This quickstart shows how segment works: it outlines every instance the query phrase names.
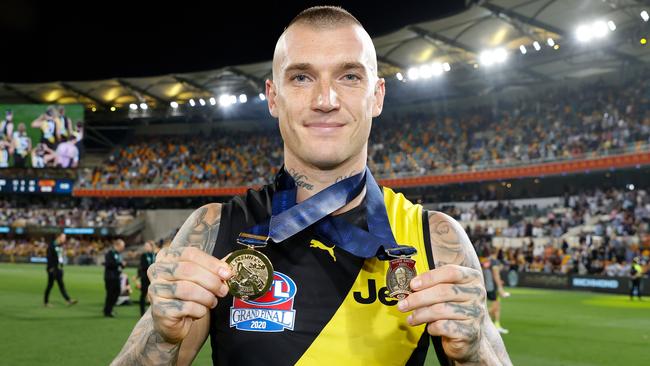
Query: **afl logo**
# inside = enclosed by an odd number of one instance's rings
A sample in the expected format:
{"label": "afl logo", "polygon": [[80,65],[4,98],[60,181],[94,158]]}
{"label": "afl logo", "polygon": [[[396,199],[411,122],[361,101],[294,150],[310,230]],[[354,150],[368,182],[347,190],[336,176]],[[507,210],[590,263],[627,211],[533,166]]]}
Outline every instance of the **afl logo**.
{"label": "afl logo", "polygon": [[230,310],[230,326],[239,330],[263,332],[280,332],[286,329],[293,330],[295,318],[295,311],[293,308],[293,304],[297,289],[295,282],[285,274],[275,271],[272,286],[265,294],[254,300],[242,300],[237,298],[233,298],[233,304]]}

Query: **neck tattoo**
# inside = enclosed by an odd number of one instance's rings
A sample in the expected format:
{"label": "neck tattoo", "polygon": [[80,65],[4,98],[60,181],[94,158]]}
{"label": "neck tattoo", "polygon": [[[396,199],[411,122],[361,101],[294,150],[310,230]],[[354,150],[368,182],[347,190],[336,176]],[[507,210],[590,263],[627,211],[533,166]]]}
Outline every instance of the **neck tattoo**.
{"label": "neck tattoo", "polygon": [[298,188],[302,188],[306,190],[313,190],[314,187],[313,184],[307,183],[308,177],[302,173],[298,172],[291,168],[287,170],[294,180],[296,185]]}
{"label": "neck tattoo", "polygon": [[358,173],[355,172],[353,171],[348,174],[349,175],[340,176],[336,178],[335,183],[337,183],[354,175]]}

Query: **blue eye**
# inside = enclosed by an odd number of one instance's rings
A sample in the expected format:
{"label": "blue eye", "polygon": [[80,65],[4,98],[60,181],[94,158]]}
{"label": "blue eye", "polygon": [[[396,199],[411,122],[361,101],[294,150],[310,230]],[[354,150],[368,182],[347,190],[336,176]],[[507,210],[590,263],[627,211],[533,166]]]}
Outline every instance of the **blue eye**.
{"label": "blue eye", "polygon": [[295,80],[299,82],[302,82],[307,81],[307,76],[303,74],[299,74],[292,77],[291,80]]}
{"label": "blue eye", "polygon": [[351,81],[356,81],[361,79],[357,76],[358,75],[353,74],[347,74],[344,76],[346,80]]}

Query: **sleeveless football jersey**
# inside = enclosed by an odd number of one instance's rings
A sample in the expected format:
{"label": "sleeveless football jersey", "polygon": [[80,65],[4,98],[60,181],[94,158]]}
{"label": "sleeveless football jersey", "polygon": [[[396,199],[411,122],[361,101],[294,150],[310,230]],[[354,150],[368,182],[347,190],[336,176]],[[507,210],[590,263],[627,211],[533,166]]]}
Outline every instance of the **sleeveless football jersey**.
{"label": "sleeveless football jersey", "polygon": [[[441,366],[450,364],[443,351],[439,337],[429,337],[424,325],[413,327],[406,322],[408,314],[397,311],[395,299],[389,298],[385,280],[388,263],[375,258],[363,259],[340,249],[318,236],[311,227],[282,242],[259,249],[271,260],[275,271],[273,284],[268,292],[258,299],[245,301],[228,296],[220,300],[216,308],[211,311],[210,338],[213,364],[221,365],[424,365],[431,338]],[[245,197],[237,197],[222,206],[221,221],[213,256],[222,258],[232,251],[245,248],[235,243],[238,234],[269,218],[274,185],[268,185],[257,191],[249,190]],[[391,227],[398,243],[414,246],[418,252],[414,257],[418,273],[422,273],[434,267],[431,252],[427,214],[420,205],[413,205],[401,194],[397,194],[387,188],[383,188],[384,199]],[[365,200],[361,205],[339,216],[352,224],[367,230]]]}

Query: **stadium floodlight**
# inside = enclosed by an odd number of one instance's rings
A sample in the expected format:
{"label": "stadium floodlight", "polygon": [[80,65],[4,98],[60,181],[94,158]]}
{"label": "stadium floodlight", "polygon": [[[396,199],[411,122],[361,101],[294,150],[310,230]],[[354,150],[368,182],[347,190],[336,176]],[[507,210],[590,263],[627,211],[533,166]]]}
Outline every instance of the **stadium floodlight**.
{"label": "stadium floodlight", "polygon": [[402,80],[404,79],[402,74],[401,72],[397,72],[396,74],[396,78],[400,81],[404,81]]}
{"label": "stadium floodlight", "polygon": [[538,41],[534,41],[533,44],[533,46],[536,51],[540,51],[541,50],[541,46]]}
{"label": "stadium floodlight", "polygon": [[608,28],[609,28],[611,32],[612,30],[612,32],[616,30],[616,24],[611,20],[610,19],[607,23]]}
{"label": "stadium floodlight", "polygon": [[190,99],[189,102],[189,103],[192,107],[196,106],[196,101],[195,103],[194,99]]}
{"label": "stadium floodlight", "polygon": [[116,111],[116,107],[115,106],[111,106],[110,108],[111,112],[115,112]]}
{"label": "stadium floodlight", "polygon": [[444,72],[449,72],[451,69],[450,64],[446,62],[442,64],[442,68]]}
{"label": "stadium floodlight", "polygon": [[607,23],[603,21],[597,21],[592,24],[592,29],[593,33],[596,38],[601,38],[605,37],[608,33],[609,29]]}
{"label": "stadium floodlight", "polygon": [[525,55],[527,52],[527,50],[525,46],[524,45],[520,45],[519,49],[521,53],[521,54]]}
{"label": "stadium floodlight", "polygon": [[549,47],[553,47],[555,45],[555,41],[551,38],[550,37],[547,39],[547,43]]}
{"label": "stadium floodlight", "polygon": [[505,62],[508,56],[507,51],[503,48],[497,48],[493,50],[486,50],[481,52],[479,58],[482,65],[489,66]]}
{"label": "stadium floodlight", "polygon": [[234,95],[224,94],[219,97],[219,105],[223,107],[226,107],[231,105],[237,103],[237,97]]}
{"label": "stadium floodlight", "polygon": [[199,99],[199,103],[201,106],[205,106],[206,104],[205,100],[202,98]]}
{"label": "stadium floodlight", "polygon": [[438,76],[442,75],[444,71],[443,66],[441,63],[434,63],[430,65],[430,69],[433,76]]}
{"label": "stadium floodlight", "polygon": [[595,39],[600,39],[606,37],[610,31],[614,31],[616,28],[615,22],[611,21],[606,22],[602,20],[598,20],[590,24],[583,24],[577,27],[575,33],[576,37],[579,42],[587,42],[591,41]]}
{"label": "stadium floodlight", "polygon": [[135,111],[135,110],[139,109],[138,108],[137,104],[133,103],[132,102],[129,106],[130,109]]}
{"label": "stadium floodlight", "polygon": [[426,65],[421,65],[419,68],[419,73],[422,78],[426,79],[430,78],[433,74],[433,70],[432,70],[431,66],[424,64]]}
{"label": "stadium floodlight", "polygon": [[628,184],[626,187],[628,190],[633,191],[635,188],[634,184]]}
{"label": "stadium floodlight", "polygon": [[175,101],[171,101],[173,102],[170,102],[170,106],[174,109],[178,108],[179,104]]}
{"label": "stadium floodlight", "polygon": [[246,94],[240,94],[238,100],[239,98],[239,103],[245,103],[247,102],[247,98]]}
{"label": "stadium floodlight", "polygon": [[497,63],[502,63],[506,61],[508,55],[506,50],[503,48],[498,48],[494,50],[493,53],[494,58]]}
{"label": "stadium floodlight", "polygon": [[591,29],[592,28],[587,25],[581,25],[577,27],[576,32],[576,37],[578,41],[583,42],[587,42],[591,40],[592,38]]}
{"label": "stadium floodlight", "polygon": [[143,102],[143,103],[140,104],[140,108],[143,110],[147,110],[148,109],[148,105],[147,104]]}
{"label": "stadium floodlight", "polygon": [[266,99],[265,94],[263,93],[259,93],[259,95],[258,95],[260,100],[263,101],[267,100]]}
{"label": "stadium floodlight", "polygon": [[412,67],[408,69],[407,73],[408,79],[413,80],[417,80],[420,76],[420,69],[415,67]]}
{"label": "stadium floodlight", "polygon": [[212,97],[210,97],[209,100],[210,105],[214,106],[217,103],[216,98]]}
{"label": "stadium floodlight", "polygon": [[494,57],[492,51],[484,51],[480,53],[479,58],[480,63],[486,66],[488,66],[492,65],[495,61],[494,62]]}
{"label": "stadium floodlight", "polygon": [[650,19],[650,15],[646,10],[642,10],[644,11],[641,11],[640,15],[644,22],[648,22]]}
{"label": "stadium floodlight", "polygon": [[92,112],[96,112],[97,110],[98,109],[94,106],[92,106],[91,109]]}

